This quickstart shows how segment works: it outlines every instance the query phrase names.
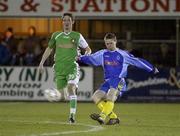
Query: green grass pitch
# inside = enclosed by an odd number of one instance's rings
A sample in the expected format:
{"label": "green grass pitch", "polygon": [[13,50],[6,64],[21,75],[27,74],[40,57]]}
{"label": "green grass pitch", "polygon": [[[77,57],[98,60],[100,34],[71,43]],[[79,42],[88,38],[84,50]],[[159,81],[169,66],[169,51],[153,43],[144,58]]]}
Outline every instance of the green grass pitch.
{"label": "green grass pitch", "polygon": [[180,104],[145,104],[147,103],[141,104],[125,103],[115,104],[115,111],[121,119],[121,124],[114,126],[99,125],[98,123],[94,121],[89,118],[89,114],[95,112],[99,111],[93,103],[78,103],[77,120],[76,124],[72,125],[68,124],[67,122],[69,110],[69,103],[64,103],[28,102],[0,102],[0,136],[62,136],[60,135],[69,136],[180,136]]}

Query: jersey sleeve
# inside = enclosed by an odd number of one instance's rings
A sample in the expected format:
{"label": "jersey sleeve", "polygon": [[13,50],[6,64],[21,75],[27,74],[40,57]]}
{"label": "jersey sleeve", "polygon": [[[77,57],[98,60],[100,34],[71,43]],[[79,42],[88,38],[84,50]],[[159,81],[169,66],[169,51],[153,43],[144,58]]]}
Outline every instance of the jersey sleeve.
{"label": "jersey sleeve", "polygon": [[102,50],[100,51],[99,51],[93,54],[89,55],[83,55],[80,57],[80,61],[84,63],[89,65],[98,66],[103,65],[103,55],[104,51]]}
{"label": "jersey sleeve", "polygon": [[123,54],[125,63],[129,65],[132,65],[145,70],[149,72],[152,72],[154,70],[154,66],[150,63],[144,59],[135,57],[131,54],[127,52],[124,51]]}
{"label": "jersey sleeve", "polygon": [[82,35],[80,33],[79,43],[79,47],[84,48],[88,47],[88,44]]}
{"label": "jersey sleeve", "polygon": [[56,41],[55,38],[57,34],[57,32],[53,33],[48,43],[48,47],[52,49],[53,47],[54,49],[56,45]]}

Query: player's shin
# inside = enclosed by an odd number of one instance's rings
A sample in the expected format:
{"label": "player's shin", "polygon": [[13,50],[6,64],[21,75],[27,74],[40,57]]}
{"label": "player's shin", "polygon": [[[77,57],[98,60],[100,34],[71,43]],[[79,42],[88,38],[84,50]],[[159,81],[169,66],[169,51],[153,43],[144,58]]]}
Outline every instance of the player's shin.
{"label": "player's shin", "polygon": [[75,123],[75,118],[77,103],[77,99],[76,90],[76,86],[73,84],[68,84],[68,88],[67,86],[68,90],[70,103],[70,115],[69,119],[70,123]]}
{"label": "player's shin", "polygon": [[116,89],[112,88],[108,91],[107,95],[106,100],[107,98],[106,104],[105,104],[101,114],[101,116],[105,121],[106,116],[107,117],[112,111],[113,113],[114,103],[117,98],[117,93],[118,91]]}
{"label": "player's shin", "polygon": [[77,103],[77,96],[75,95],[71,95],[70,98],[70,118],[74,118],[73,119],[75,118]]}
{"label": "player's shin", "polygon": [[99,109],[102,111],[105,104],[106,103],[103,99],[105,96],[106,95],[104,91],[100,90],[96,90],[92,97],[92,99]]}
{"label": "player's shin", "polygon": [[101,101],[97,104],[97,106],[100,110],[101,111],[102,111],[106,102],[103,100]]}
{"label": "player's shin", "polygon": [[118,118],[116,114],[115,112],[114,114],[113,110],[109,115],[110,119]]}
{"label": "player's shin", "polygon": [[[102,101],[100,101],[97,105],[97,107],[100,109],[101,113],[106,103],[104,100]],[[109,115],[110,118],[117,118],[117,117],[116,113],[112,111]]]}
{"label": "player's shin", "polygon": [[106,104],[105,104],[103,109],[100,115],[101,115],[102,119],[105,120],[108,115],[113,111],[114,106],[114,102],[110,101],[107,101]]}

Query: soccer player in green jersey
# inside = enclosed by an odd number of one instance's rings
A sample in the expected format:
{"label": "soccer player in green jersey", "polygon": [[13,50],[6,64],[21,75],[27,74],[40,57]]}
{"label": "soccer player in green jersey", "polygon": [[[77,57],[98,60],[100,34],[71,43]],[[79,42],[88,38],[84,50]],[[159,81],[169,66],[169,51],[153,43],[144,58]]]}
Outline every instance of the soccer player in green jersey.
{"label": "soccer player in green jersey", "polygon": [[57,89],[63,93],[65,88],[67,87],[70,103],[70,113],[69,120],[70,124],[75,122],[75,118],[77,101],[77,97],[76,93],[77,85],[79,81],[79,67],[77,63],[76,62],[76,58],[78,55],[78,47],[84,48],[85,50],[85,54],[91,54],[91,50],[86,41],[80,33],[71,30],[74,22],[74,19],[71,13],[64,13],[62,17],[63,32],[54,32],[51,37],[49,41],[48,46],[45,51],[42,57],[42,59],[39,65],[39,71],[42,72],[43,70],[43,65],[46,60],[49,56],[53,48],[55,48],[55,63],[54,68],[55,74],[55,78]]}

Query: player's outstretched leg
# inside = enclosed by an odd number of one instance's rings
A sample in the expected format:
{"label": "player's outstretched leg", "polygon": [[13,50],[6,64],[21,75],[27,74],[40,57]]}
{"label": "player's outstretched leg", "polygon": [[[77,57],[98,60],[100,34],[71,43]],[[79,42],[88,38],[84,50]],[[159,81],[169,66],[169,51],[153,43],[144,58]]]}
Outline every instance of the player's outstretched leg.
{"label": "player's outstretched leg", "polygon": [[[100,101],[97,105],[96,103],[97,107],[100,109],[101,113],[107,101],[104,100]],[[111,118],[117,118],[117,116],[115,112],[113,110],[108,116]],[[92,113],[95,114],[97,113]],[[98,113],[98,115],[99,115],[99,114]],[[92,114],[92,116],[93,116],[93,115]]]}
{"label": "player's outstretched leg", "polygon": [[[98,103],[97,106],[100,109],[101,113],[106,103],[106,101],[103,100]],[[97,114],[97,113],[92,113],[92,114],[90,114],[90,118],[96,121],[98,121],[99,116],[100,117],[100,114]],[[117,115],[113,111],[108,115],[110,117],[110,119],[113,119],[114,120],[114,119],[117,119]],[[107,124],[113,124],[113,123],[111,123],[112,121],[111,121],[109,119],[110,123]],[[102,122],[101,120],[100,122]],[[113,122],[114,122],[114,121]]]}
{"label": "player's outstretched leg", "polygon": [[106,96],[106,102],[104,106],[103,105],[103,109],[100,115],[103,120],[105,121],[106,117],[112,112],[113,112],[114,104],[114,102],[117,98],[117,92],[119,91],[115,90],[117,89],[111,88],[108,92]]}
{"label": "player's outstretched leg", "polygon": [[103,108],[102,112],[99,114],[94,113],[90,115],[91,119],[95,120],[99,122],[99,124],[105,124],[105,120],[108,115],[112,112],[114,105],[114,103],[109,101],[108,100]]}
{"label": "player's outstretched leg", "polygon": [[110,101],[107,101],[101,113],[100,114],[101,117],[100,118],[105,121],[106,117],[112,112],[114,106],[114,102]]}

